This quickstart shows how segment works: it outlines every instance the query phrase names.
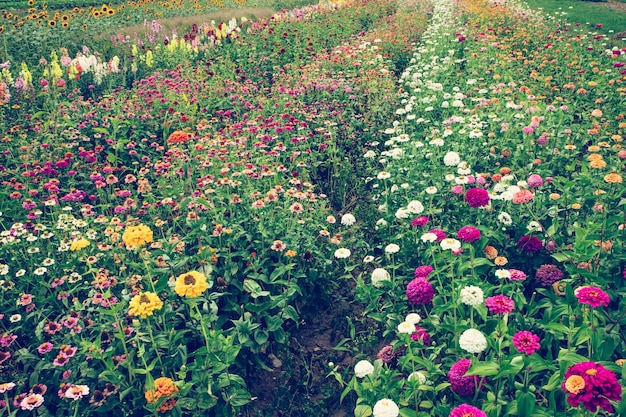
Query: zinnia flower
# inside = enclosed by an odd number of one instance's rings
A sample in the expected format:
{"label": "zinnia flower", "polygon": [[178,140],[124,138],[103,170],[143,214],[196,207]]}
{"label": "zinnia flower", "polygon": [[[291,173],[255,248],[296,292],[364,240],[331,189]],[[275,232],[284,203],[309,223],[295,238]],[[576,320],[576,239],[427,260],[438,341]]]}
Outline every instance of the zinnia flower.
{"label": "zinnia flower", "polygon": [[534,236],[524,235],[518,240],[517,245],[523,252],[536,253],[540,251],[543,247],[543,243],[538,238]]}
{"label": "zinnia flower", "polygon": [[527,276],[523,271],[515,269],[509,269],[508,272],[509,272],[509,276],[508,278],[512,281],[521,281],[526,280]]}
{"label": "zinnia flower", "polygon": [[476,329],[466,329],[461,335],[459,341],[460,347],[464,350],[470,353],[480,353],[484,351],[487,347],[487,341],[483,333]]}
{"label": "zinnia flower", "polygon": [[470,367],[471,363],[470,359],[461,359],[451,367],[447,375],[453,391],[461,396],[467,396],[474,395],[479,380],[478,376],[465,376]]}
{"label": "zinnia flower", "polygon": [[128,311],[130,315],[139,316],[143,318],[153,315],[153,312],[162,308],[163,304],[157,295],[151,292],[144,292],[135,296],[130,300],[129,305],[129,309]]}
{"label": "zinnia flower", "polygon": [[428,232],[429,233],[433,234],[436,236],[435,240],[436,242],[440,242],[446,238],[446,234],[443,230],[439,229],[433,229]]}
{"label": "zinnia flower", "polygon": [[415,278],[407,285],[406,294],[408,299],[411,303],[415,305],[422,304],[427,304],[432,302],[434,295],[434,291],[433,286],[429,282],[422,278]]}
{"label": "zinnia flower", "polygon": [[373,408],[373,417],[397,417],[399,414],[399,408],[393,400],[389,399],[382,399],[375,404]]}
{"label": "zinnia flower", "polygon": [[184,143],[188,141],[191,137],[191,135],[186,132],[180,130],[176,130],[170,134],[167,140],[168,143]]}
{"label": "zinnia flower", "polygon": [[334,256],[338,259],[348,258],[351,254],[351,252],[349,249],[345,248],[339,248],[334,252]]}
{"label": "zinnia flower", "polygon": [[33,410],[38,407],[42,405],[44,401],[44,397],[40,394],[30,393],[20,401],[19,405],[22,410]]}
{"label": "zinnia flower", "polygon": [[71,251],[77,251],[85,248],[89,246],[90,245],[90,241],[86,239],[82,238],[76,240],[71,243],[70,248]]}
{"label": "zinnia flower", "polygon": [[528,177],[527,182],[530,188],[538,188],[542,186],[543,182],[543,180],[541,176],[537,174],[532,174]]}
{"label": "zinnia flower", "polygon": [[540,342],[539,344],[540,337],[528,331],[520,331],[515,334],[512,338],[512,342],[514,346],[520,353],[524,353],[528,355],[532,355],[534,353],[540,348]]}
{"label": "zinnia flower", "polygon": [[362,361],[357,362],[354,368],[355,376],[358,378],[363,378],[368,375],[372,374],[374,371],[374,367],[369,361],[365,360],[360,360]]}
{"label": "zinnia flower", "polygon": [[423,328],[418,326],[415,326],[415,332],[413,332],[410,336],[412,340],[417,341],[421,340],[421,341],[424,345],[428,344],[430,340],[430,336],[426,329]]}
{"label": "zinnia flower", "polygon": [[458,407],[452,410],[449,417],[487,417],[486,413],[479,409],[467,404],[463,404]]}
{"label": "zinnia flower", "polygon": [[166,377],[161,377],[154,380],[155,389],[150,390],[146,391],[145,396],[146,400],[150,403],[157,402],[158,399],[165,396],[169,396],[177,392],[178,392],[178,388],[174,385],[173,379]]}
{"label": "zinnia flower", "polygon": [[382,361],[382,363],[392,367],[396,365],[399,357],[404,353],[404,349],[401,348],[394,350],[391,345],[384,346],[378,353],[376,357]]}
{"label": "zinnia flower", "polygon": [[127,247],[139,247],[144,245],[153,241],[153,233],[150,228],[142,224],[135,226],[128,226],[125,230],[123,234],[122,238]]}
{"label": "zinnia flower", "polygon": [[426,225],[429,221],[428,217],[424,216],[418,216],[412,220],[411,225],[415,227],[422,227]]}
{"label": "zinnia flower", "polygon": [[356,219],[354,215],[350,213],[345,213],[341,218],[341,224],[345,226],[350,226],[356,223]]}
{"label": "zinnia flower", "polygon": [[475,227],[471,226],[465,226],[458,230],[457,236],[461,241],[466,242],[473,242],[481,238],[481,234],[480,230]]}
{"label": "zinnia flower", "polygon": [[414,272],[414,277],[417,278],[425,278],[434,270],[432,266],[428,265],[422,265],[418,267],[417,267]]}
{"label": "zinnia flower", "polygon": [[192,298],[200,296],[207,288],[208,286],[205,275],[196,271],[190,271],[179,276],[176,280],[174,289],[177,294],[182,297],[184,296]]}
{"label": "zinnia flower", "polygon": [[371,278],[372,285],[375,287],[382,287],[384,281],[390,281],[391,277],[389,273],[385,269],[381,268],[377,268],[372,271]]}
{"label": "zinnia flower", "polygon": [[546,287],[550,286],[556,282],[560,281],[563,277],[563,273],[556,265],[550,264],[542,264],[537,270],[535,274],[535,278],[538,283],[543,286]]}
{"label": "zinnia flower", "polygon": [[621,401],[622,388],[618,382],[615,374],[598,363],[592,362],[583,362],[572,366],[565,372],[564,376],[565,380],[562,384],[562,388],[568,397],[567,401],[572,407],[577,407],[582,403],[584,408],[592,412],[597,412],[598,407],[610,413],[614,410],[609,401]]}
{"label": "zinnia flower", "polygon": [[584,304],[589,305],[594,308],[598,307],[602,305],[607,307],[610,301],[608,294],[601,289],[593,286],[584,286],[576,289],[574,293],[580,304]]}
{"label": "zinnia flower", "polygon": [[482,304],[484,300],[484,294],[481,288],[474,286],[466,286],[461,290],[460,295],[460,299],[461,303],[471,306],[474,306]]}
{"label": "zinnia flower", "polygon": [[510,298],[506,296],[502,295],[499,295],[490,297],[485,300],[485,304],[490,312],[496,314],[508,314],[512,312],[515,308],[514,301]]}
{"label": "zinnia flower", "polygon": [[473,208],[477,208],[487,206],[489,203],[490,199],[489,195],[487,191],[481,188],[472,188],[466,191],[465,197],[465,201]]}
{"label": "zinnia flower", "polygon": [[527,190],[521,190],[513,195],[512,202],[515,204],[523,204],[532,201],[534,197],[534,195],[531,191]]}

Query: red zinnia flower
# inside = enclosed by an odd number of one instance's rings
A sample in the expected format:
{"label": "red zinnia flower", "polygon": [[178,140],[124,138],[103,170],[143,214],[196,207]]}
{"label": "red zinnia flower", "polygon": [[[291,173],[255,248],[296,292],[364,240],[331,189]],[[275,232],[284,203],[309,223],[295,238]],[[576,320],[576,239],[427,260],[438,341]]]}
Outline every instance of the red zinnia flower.
{"label": "red zinnia flower", "polygon": [[467,404],[463,404],[458,407],[452,410],[449,417],[487,417],[486,413],[479,409]]}
{"label": "red zinnia flower", "polygon": [[598,363],[590,362],[583,362],[572,366],[568,369],[564,375],[565,380],[562,384],[562,388],[568,395],[567,402],[574,407],[578,407],[581,402],[586,409],[596,413],[598,406],[608,412],[613,412],[613,407],[609,401],[621,401],[621,397],[622,389],[616,378],[615,374]]}
{"label": "red zinnia flower", "polygon": [[477,208],[487,206],[489,203],[490,199],[489,195],[487,191],[481,188],[472,188],[467,191],[465,195],[465,199],[472,208]]}
{"label": "red zinnia flower", "polygon": [[575,291],[575,295],[578,300],[580,304],[584,304],[589,305],[594,308],[598,307],[601,305],[608,306],[610,299],[607,293],[599,288],[591,286],[584,286],[576,289]]}
{"label": "red zinnia flower", "polygon": [[520,331],[515,334],[512,338],[513,345],[520,353],[524,353],[528,355],[532,355],[534,353],[540,348],[540,342],[539,344],[540,337],[528,331]]}
{"label": "red zinnia flower", "polygon": [[498,295],[496,296],[490,297],[485,300],[485,304],[488,308],[491,313],[498,314],[506,314],[510,313],[515,309],[514,302],[511,298],[503,295]]}
{"label": "red zinnia flower", "polygon": [[543,243],[537,237],[525,235],[520,238],[517,244],[520,249],[525,252],[536,253],[540,251],[543,247]]}
{"label": "red zinnia flower", "polygon": [[481,238],[481,232],[476,227],[470,226],[465,226],[458,230],[457,235],[459,239],[464,242],[473,242]]}
{"label": "red zinnia flower", "polygon": [[433,299],[434,295],[434,290],[432,284],[431,284],[423,278],[415,278],[407,285],[406,294],[408,299],[411,303],[415,305],[420,304],[426,304],[430,303]]}

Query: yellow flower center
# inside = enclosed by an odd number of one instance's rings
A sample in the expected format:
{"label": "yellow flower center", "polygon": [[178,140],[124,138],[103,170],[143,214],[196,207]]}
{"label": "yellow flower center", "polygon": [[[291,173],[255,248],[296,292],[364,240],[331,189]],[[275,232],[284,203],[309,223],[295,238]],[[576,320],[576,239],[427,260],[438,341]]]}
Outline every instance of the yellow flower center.
{"label": "yellow flower center", "polygon": [[585,382],[583,378],[581,376],[577,375],[572,375],[567,379],[565,383],[565,387],[567,391],[573,394],[577,394],[582,391],[585,387]]}
{"label": "yellow flower center", "polygon": [[594,376],[597,374],[597,370],[593,368],[589,369],[585,372],[587,375]]}

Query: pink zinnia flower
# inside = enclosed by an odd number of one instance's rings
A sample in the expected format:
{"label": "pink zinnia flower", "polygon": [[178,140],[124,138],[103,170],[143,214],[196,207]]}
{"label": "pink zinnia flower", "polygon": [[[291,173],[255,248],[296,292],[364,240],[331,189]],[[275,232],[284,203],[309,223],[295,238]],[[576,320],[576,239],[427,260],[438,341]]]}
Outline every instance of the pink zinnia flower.
{"label": "pink zinnia flower", "polygon": [[424,345],[428,344],[430,340],[430,336],[426,329],[423,328],[419,326],[416,326],[416,328],[415,332],[410,335],[410,338],[415,341],[417,341],[421,340],[421,341]]}
{"label": "pink zinnia flower", "polygon": [[533,200],[534,196],[534,195],[531,191],[527,190],[521,190],[513,195],[512,202],[515,204],[521,204],[529,202]]}
{"label": "pink zinnia flower", "polygon": [[412,220],[412,226],[417,227],[422,227],[426,225],[429,221],[428,217],[424,216],[419,216]]}
{"label": "pink zinnia flower", "polygon": [[480,230],[475,227],[471,226],[465,226],[458,230],[457,236],[461,241],[466,242],[473,242],[481,238],[481,234]]}
{"label": "pink zinnia flower", "polygon": [[531,174],[528,178],[527,180],[529,187],[534,188],[538,188],[542,186],[543,184],[543,180],[541,176],[537,174]]}
{"label": "pink zinnia flower", "polygon": [[520,353],[524,353],[528,355],[531,355],[537,351],[540,347],[540,337],[528,331],[520,331],[515,334],[512,338],[513,345]]}
{"label": "pink zinnia flower", "polygon": [[74,400],[78,400],[84,396],[89,394],[89,387],[85,385],[71,385],[65,392],[65,396],[66,398],[70,398]]}
{"label": "pink zinnia flower", "polygon": [[415,278],[407,285],[406,294],[408,299],[411,303],[415,305],[420,304],[427,304],[433,301],[434,294],[434,290],[432,284],[431,284],[423,278]]}
{"label": "pink zinnia flower", "polygon": [[485,304],[490,312],[496,314],[506,314],[510,313],[515,309],[514,302],[511,298],[503,295],[498,295],[490,297],[485,300]]}
{"label": "pink zinnia flower", "polygon": [[543,243],[537,237],[533,236],[525,235],[520,238],[517,244],[518,247],[524,252],[536,253],[540,251],[543,247]]}
{"label": "pink zinnia flower", "polygon": [[426,278],[432,271],[433,273],[433,267],[429,265],[421,265],[415,269],[414,276],[416,278]]}
{"label": "pink zinnia flower", "polygon": [[37,348],[38,353],[42,354],[42,355],[47,353],[51,351],[53,347],[53,344],[49,342],[44,342]]}
{"label": "pink zinnia flower", "polygon": [[509,275],[509,280],[514,281],[519,281],[526,280],[527,276],[523,271],[515,269],[509,269],[510,277]]}
{"label": "pink zinnia flower", "polygon": [[44,399],[43,395],[31,393],[22,399],[19,405],[22,410],[32,410],[40,406],[44,403]]}
{"label": "pink zinnia flower", "polygon": [[601,289],[593,286],[584,286],[576,289],[575,291],[575,295],[579,303],[589,305],[594,308],[598,307],[602,305],[607,307],[610,301],[608,294]]}
{"label": "pink zinnia flower", "polygon": [[433,229],[428,232],[428,233],[432,233],[436,235],[437,236],[436,241],[437,242],[439,242],[445,239],[446,239],[447,235],[446,234],[443,230],[439,229]]}
{"label": "pink zinnia flower", "polygon": [[467,404],[463,404],[458,407],[452,410],[449,417],[487,417],[486,413],[479,409]]}
{"label": "pink zinnia flower", "polygon": [[447,375],[453,391],[461,396],[467,396],[474,395],[479,380],[477,376],[465,376],[470,367],[471,363],[470,359],[462,359],[453,365]]}
{"label": "pink zinnia flower", "polygon": [[565,380],[562,384],[562,388],[568,397],[567,402],[574,407],[578,407],[582,403],[585,409],[596,413],[599,407],[610,413],[614,411],[613,407],[609,401],[621,401],[622,388],[618,382],[615,374],[598,363],[590,362],[583,362],[572,366],[565,372],[564,376]]}
{"label": "pink zinnia flower", "polygon": [[477,208],[487,206],[489,203],[490,199],[489,195],[487,191],[481,188],[472,188],[466,191],[465,197],[465,201],[473,208]]}

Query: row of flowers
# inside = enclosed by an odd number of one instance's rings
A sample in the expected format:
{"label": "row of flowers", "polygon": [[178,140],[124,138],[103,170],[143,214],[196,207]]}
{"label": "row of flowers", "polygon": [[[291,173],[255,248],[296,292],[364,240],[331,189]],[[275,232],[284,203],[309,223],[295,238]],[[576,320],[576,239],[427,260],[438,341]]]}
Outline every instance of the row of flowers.
{"label": "row of flowers", "polygon": [[352,376],[333,366],[330,372],[344,387],[343,397],[356,395],[355,415],[394,416],[400,415],[483,416],[518,415],[531,416],[576,415],[577,409],[623,414],[622,392],[626,343],[620,333],[626,281],[622,173],[626,156],[622,143],[626,125],[621,107],[626,49],[603,35],[582,33],[567,24],[542,15],[517,2],[437,1],[431,23],[401,79],[406,92],[383,141],[370,143],[363,157],[371,162],[371,175],[365,179],[375,191],[378,216],[374,221],[379,240],[363,260],[370,273],[357,277],[357,295],[370,318],[384,326],[384,336],[392,340],[377,353],[375,361],[366,358],[356,364]]}

